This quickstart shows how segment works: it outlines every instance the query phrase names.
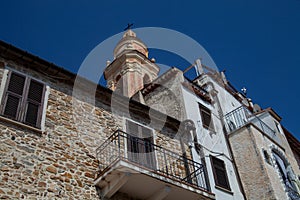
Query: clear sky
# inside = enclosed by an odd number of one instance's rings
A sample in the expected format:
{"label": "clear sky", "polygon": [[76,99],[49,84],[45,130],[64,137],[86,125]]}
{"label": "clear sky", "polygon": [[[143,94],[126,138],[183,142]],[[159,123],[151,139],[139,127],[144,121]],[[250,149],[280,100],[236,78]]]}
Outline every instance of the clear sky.
{"label": "clear sky", "polygon": [[[300,90],[299,68],[300,58],[300,0],[254,0],[250,1],[238,0],[224,0],[206,1],[202,0],[188,1],[168,1],[158,0],[144,1],[140,0],[136,1],[129,0],[125,1],[108,0],[104,1],[97,0],[81,1],[34,0],[20,1],[9,0],[1,2],[0,16],[1,18],[0,39],[76,73],[86,55],[94,48],[94,47],[107,38],[122,31],[128,23],[134,23],[134,27],[162,27],[176,30],[193,38],[205,48],[211,56],[220,70],[226,69],[226,74],[229,80],[238,88],[247,87],[249,97],[264,108],[271,107],[283,118],[282,124],[300,140],[299,114],[300,110],[299,102]],[[170,58],[162,52],[152,50],[152,55],[158,62],[183,69],[187,67],[184,63]]]}

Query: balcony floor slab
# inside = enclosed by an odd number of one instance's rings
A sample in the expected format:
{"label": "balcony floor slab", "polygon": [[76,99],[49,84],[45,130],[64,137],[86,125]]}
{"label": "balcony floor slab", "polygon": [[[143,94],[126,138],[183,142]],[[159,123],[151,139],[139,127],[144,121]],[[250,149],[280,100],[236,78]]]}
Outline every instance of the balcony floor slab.
{"label": "balcony floor slab", "polygon": [[215,195],[203,189],[190,185],[186,183],[175,180],[157,172],[127,161],[120,159],[110,165],[110,167],[105,171],[96,179],[94,184],[100,188],[102,192],[103,196],[109,197],[113,196],[117,192],[119,192],[127,194],[132,197],[138,199],[153,199],[160,200],[158,199],[171,200],[180,200],[184,199],[195,200],[208,200],[215,199]]}

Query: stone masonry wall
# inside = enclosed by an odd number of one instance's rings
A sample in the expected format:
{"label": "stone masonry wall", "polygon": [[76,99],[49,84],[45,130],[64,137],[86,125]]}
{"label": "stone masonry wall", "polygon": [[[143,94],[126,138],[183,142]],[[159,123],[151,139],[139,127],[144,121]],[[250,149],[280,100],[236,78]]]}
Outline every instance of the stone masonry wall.
{"label": "stone masonry wall", "polygon": [[263,161],[260,155],[259,149],[256,146],[254,137],[248,127],[246,128],[240,129],[235,132],[229,135],[229,139],[235,159],[238,171],[239,171],[242,183],[244,187],[247,199],[272,200],[276,199],[274,195],[274,192],[270,184],[270,180],[268,178],[266,170],[263,164]]}
{"label": "stone masonry wall", "polygon": [[[9,66],[41,80],[50,86],[46,112],[45,131],[43,132],[31,128],[19,123],[6,121],[2,116],[0,123],[0,140],[1,144],[0,149],[0,199],[98,199],[100,198],[93,184],[98,168],[98,163],[95,153],[96,148],[118,129],[122,129],[124,123],[122,117],[114,116],[100,101],[96,101],[96,108],[91,99],[85,98],[89,95],[82,92],[82,99],[72,99],[72,86],[52,79],[45,75],[24,68],[12,62]],[[174,151],[180,154],[182,153],[181,148],[177,139],[168,139],[168,137],[163,135],[157,138],[156,143]],[[123,196],[121,199],[130,199],[130,198],[118,193],[114,196]],[[0,66],[0,77],[2,77],[3,67]],[[120,199],[116,197],[112,199]]]}
{"label": "stone masonry wall", "polygon": [[[168,80],[161,84],[158,85],[161,85],[149,94],[144,97],[144,99],[147,105],[152,108],[160,111],[172,117],[181,121],[185,120],[186,116],[184,104],[182,97],[181,83],[183,82],[183,77],[182,72],[176,69],[172,69],[173,71],[169,71],[165,73],[171,73],[171,77],[167,78]],[[177,70],[176,72],[172,72],[175,70]]]}
{"label": "stone masonry wall", "polygon": [[[119,127],[114,118],[109,112],[101,108],[94,108],[89,104],[84,102],[78,101],[82,112],[87,116],[80,116],[81,124],[74,124],[72,104],[72,98],[70,92],[73,88],[53,82],[47,82],[50,86],[50,91],[46,114],[45,130],[44,134],[38,131],[31,130],[21,124],[9,123],[5,121],[0,121],[0,140],[2,144],[0,150],[1,163],[0,168],[1,176],[0,191],[1,199],[99,199],[94,186],[93,188],[93,182],[98,165],[95,156],[95,148],[100,145],[101,141]],[[93,123],[90,123],[88,113],[96,112]],[[98,136],[99,140],[95,140]]]}
{"label": "stone masonry wall", "polygon": [[275,160],[270,159],[269,164],[264,157],[262,148],[263,149],[268,152],[268,153],[272,159],[272,150],[275,149],[282,153],[286,159],[286,153],[288,152],[285,152],[273,142],[262,134],[256,129],[253,128],[252,131],[256,142],[257,148],[259,150],[262,160],[263,158],[263,163],[267,173],[268,177],[270,181],[270,185],[272,186],[276,199],[288,199],[288,197],[284,190],[284,184],[282,180],[278,170],[275,166]]}

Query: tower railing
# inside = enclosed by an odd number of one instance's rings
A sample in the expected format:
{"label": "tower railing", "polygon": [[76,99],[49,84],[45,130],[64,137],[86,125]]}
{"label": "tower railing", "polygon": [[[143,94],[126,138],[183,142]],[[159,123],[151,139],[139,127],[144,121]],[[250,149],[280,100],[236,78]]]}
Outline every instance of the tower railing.
{"label": "tower railing", "polygon": [[274,140],[279,144],[281,144],[281,139],[277,136],[276,131],[271,128],[256,115],[249,111],[246,107],[242,106],[228,113],[224,116],[226,129],[228,133],[230,133],[244,126],[249,123],[253,124],[259,129]]}

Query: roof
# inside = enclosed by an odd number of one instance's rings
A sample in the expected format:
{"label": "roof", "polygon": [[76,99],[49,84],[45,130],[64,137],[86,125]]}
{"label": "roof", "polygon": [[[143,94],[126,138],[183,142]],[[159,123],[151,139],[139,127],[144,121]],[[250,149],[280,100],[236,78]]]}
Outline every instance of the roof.
{"label": "roof", "polygon": [[289,144],[290,144],[290,146],[294,153],[296,153],[300,155],[300,142],[284,127],[282,127],[285,135],[287,139]]}
{"label": "roof", "polygon": [[[78,76],[75,74],[65,69],[47,61],[26,51],[20,49],[12,45],[0,40],[0,57],[8,61],[12,61],[19,64],[25,68],[29,69],[34,70],[50,78],[64,83],[73,85],[76,78],[80,78],[82,82],[85,86],[93,85],[97,84],[96,88],[96,93],[95,95],[98,100],[109,108],[113,100],[115,105],[119,105],[120,112],[128,113],[128,102],[126,106],[125,104],[129,101],[129,109],[130,117],[136,118],[140,118],[146,121],[151,121],[149,114],[150,107],[147,106],[126,97],[114,94],[114,99],[111,98],[113,92],[109,89],[104,87],[99,84]],[[180,122],[176,119],[166,115],[158,111],[151,111],[151,117],[154,113],[157,118],[166,118],[166,122],[163,129],[171,129],[176,133],[179,128]]]}
{"label": "roof", "polygon": [[[156,88],[163,87],[163,84],[175,76],[180,70],[174,67],[173,67],[160,76],[151,83],[150,83],[145,87],[141,90],[141,91],[144,96],[147,95],[155,90]],[[188,80],[189,79],[185,79],[185,81],[181,83],[183,86],[193,92],[199,97],[203,100],[208,102],[211,103],[212,101],[207,91],[202,88],[198,86],[194,83],[193,82]]]}

